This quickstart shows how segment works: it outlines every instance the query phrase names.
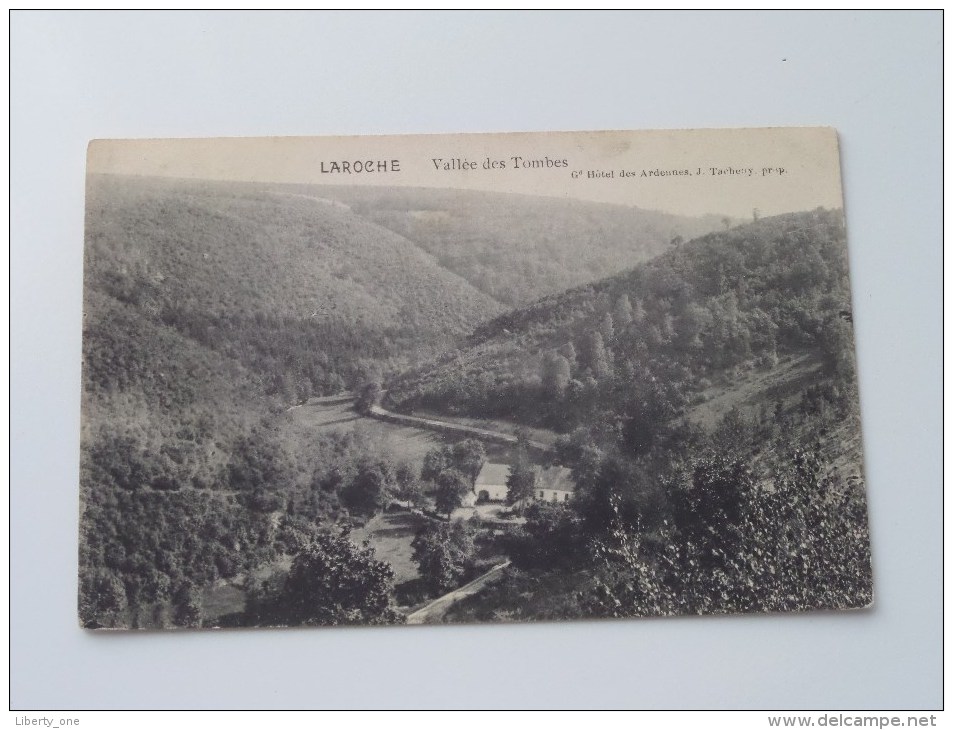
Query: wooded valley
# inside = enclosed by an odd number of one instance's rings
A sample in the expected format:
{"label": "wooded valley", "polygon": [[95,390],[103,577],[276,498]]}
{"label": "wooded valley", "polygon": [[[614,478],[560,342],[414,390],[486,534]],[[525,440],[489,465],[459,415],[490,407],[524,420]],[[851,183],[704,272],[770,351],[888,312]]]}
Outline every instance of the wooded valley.
{"label": "wooded valley", "polygon": [[[402,623],[435,599],[493,570],[493,581],[452,603],[441,621],[497,621],[858,607],[871,603],[872,592],[845,232],[841,211],[811,210],[742,223],[716,217],[693,219],[621,206],[468,191],[281,185],[91,175],[88,184],[84,301],[79,614],[87,628],[129,628]],[[507,438],[412,427],[380,419],[378,404],[391,412],[480,425]],[[572,473],[572,497],[556,503],[535,497],[546,469],[557,465]],[[503,503],[474,505],[486,464],[508,466]]]}

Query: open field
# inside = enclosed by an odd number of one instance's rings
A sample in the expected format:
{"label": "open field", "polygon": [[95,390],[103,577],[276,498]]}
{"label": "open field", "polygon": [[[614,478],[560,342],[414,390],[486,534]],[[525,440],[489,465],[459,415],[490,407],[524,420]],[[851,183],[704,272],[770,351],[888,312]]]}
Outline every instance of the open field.
{"label": "open field", "polygon": [[449,423],[513,435],[521,428],[527,435],[530,440],[549,446],[554,444],[559,434],[549,429],[529,426],[521,426],[515,422],[500,418],[495,419],[475,418],[449,415],[428,411],[424,409],[418,409],[412,415],[422,418],[435,419]]}
{"label": "open field", "polygon": [[413,562],[411,544],[418,530],[430,521],[428,518],[408,512],[400,512],[377,515],[363,527],[353,531],[350,536],[355,543],[361,543],[366,539],[375,550],[376,557],[390,564],[395,574],[395,585],[420,577],[417,565]]}
{"label": "open field", "polygon": [[446,442],[441,435],[434,431],[392,424],[360,415],[354,410],[351,402],[329,402],[318,399],[314,399],[289,411],[293,421],[293,427],[298,437],[307,441],[308,435],[324,429],[335,429],[341,431],[359,429],[375,442],[379,442],[383,447],[399,457],[409,460],[419,465],[428,451]]}
{"label": "open field", "polygon": [[[412,559],[411,543],[419,529],[428,522],[428,518],[407,512],[378,514],[365,525],[352,531],[351,540],[358,545],[366,540],[375,551],[376,558],[388,562],[395,574],[395,585],[418,579],[420,575],[416,564]],[[246,595],[243,576],[229,581],[219,581],[199,592],[204,616],[216,618],[244,610]],[[280,572],[285,572],[290,568],[291,557],[283,556],[276,561],[253,571],[253,576],[260,580]]]}
{"label": "open field", "polygon": [[[355,411],[351,402],[338,396],[328,398],[313,398],[305,404],[289,409],[293,424],[294,437],[306,443],[308,435],[324,429],[335,429],[341,431],[359,429],[372,440],[397,456],[421,464],[427,452],[441,445],[464,437],[451,434],[444,434],[437,430],[381,420],[361,415]],[[417,418],[423,418],[512,436],[517,431],[517,424],[500,419],[485,419],[448,416],[421,411],[413,415]],[[484,444],[488,460],[507,461],[512,458],[512,446],[481,439]],[[551,447],[558,435],[550,430],[538,428],[524,428],[531,441]]]}

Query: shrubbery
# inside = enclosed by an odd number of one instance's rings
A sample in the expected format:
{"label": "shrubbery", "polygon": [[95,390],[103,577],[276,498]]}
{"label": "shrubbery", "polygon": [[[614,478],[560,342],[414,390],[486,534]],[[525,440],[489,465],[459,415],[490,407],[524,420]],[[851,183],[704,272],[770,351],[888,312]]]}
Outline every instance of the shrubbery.
{"label": "shrubbery", "polygon": [[252,590],[247,604],[245,620],[248,625],[367,625],[400,623],[404,618],[391,607],[394,573],[387,563],[377,560],[373,550],[365,544],[361,546],[353,544],[346,530],[338,533],[323,532],[297,554],[287,575]]}

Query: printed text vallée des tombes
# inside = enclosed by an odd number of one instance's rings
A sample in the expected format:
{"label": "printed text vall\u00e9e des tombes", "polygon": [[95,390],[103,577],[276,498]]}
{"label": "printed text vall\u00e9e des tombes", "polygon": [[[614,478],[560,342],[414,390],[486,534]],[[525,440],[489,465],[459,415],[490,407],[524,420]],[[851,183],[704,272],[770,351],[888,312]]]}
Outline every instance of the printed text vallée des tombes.
{"label": "printed text vall\u00e9e des tombes", "polygon": [[[566,168],[569,164],[567,159],[554,159],[547,156],[540,158],[525,158],[521,156],[512,156],[505,159],[494,159],[487,157],[480,161],[457,157],[449,158],[429,158],[435,171],[449,172],[454,171],[468,171],[480,169],[488,170],[521,169],[543,169]],[[355,174],[401,172],[401,163],[400,159],[377,160],[371,159],[357,160],[321,160],[319,171],[323,174]]]}

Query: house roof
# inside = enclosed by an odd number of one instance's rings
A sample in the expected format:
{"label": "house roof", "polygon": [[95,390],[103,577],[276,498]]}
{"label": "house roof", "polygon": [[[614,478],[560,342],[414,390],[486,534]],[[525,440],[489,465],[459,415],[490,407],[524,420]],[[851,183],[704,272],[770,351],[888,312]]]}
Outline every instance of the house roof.
{"label": "house roof", "polygon": [[575,485],[569,469],[561,466],[553,466],[548,468],[542,468],[538,470],[536,488],[546,490],[556,490],[570,492],[574,491]]}
{"label": "house roof", "polygon": [[[537,476],[535,488],[539,490],[556,490],[568,492],[574,491],[575,486],[569,469],[561,466],[553,466],[548,468],[536,467]],[[505,485],[510,472],[510,465],[486,462],[483,466],[475,482],[475,489],[479,490],[480,486],[499,485]]]}
{"label": "house roof", "polygon": [[511,468],[505,464],[486,462],[483,466],[475,482],[475,489],[487,485],[505,485]]}

